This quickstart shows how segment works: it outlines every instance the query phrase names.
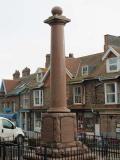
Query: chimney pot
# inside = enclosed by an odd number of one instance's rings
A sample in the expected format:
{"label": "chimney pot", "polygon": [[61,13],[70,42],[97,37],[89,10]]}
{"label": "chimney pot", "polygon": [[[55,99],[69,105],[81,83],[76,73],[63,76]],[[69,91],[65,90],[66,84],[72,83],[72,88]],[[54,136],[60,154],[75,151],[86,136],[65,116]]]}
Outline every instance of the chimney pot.
{"label": "chimney pot", "polygon": [[20,74],[19,70],[16,70],[14,74],[13,72],[13,80],[18,80],[20,78]]}
{"label": "chimney pot", "polygon": [[50,64],[50,54],[46,54],[46,59],[45,68],[49,68]]}
{"label": "chimney pot", "polygon": [[24,70],[23,68],[22,74],[22,78],[23,76],[24,78],[30,75],[30,70],[27,66]]}
{"label": "chimney pot", "polygon": [[74,58],[74,57],[73,53],[69,53],[69,58]]}

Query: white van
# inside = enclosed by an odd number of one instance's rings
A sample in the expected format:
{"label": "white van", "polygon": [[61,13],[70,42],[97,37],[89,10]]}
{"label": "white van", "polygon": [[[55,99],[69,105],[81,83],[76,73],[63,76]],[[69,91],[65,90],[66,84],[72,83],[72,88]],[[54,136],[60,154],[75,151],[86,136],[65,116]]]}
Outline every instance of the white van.
{"label": "white van", "polygon": [[0,117],[0,140],[9,141],[14,141],[15,140],[17,142],[22,143],[24,139],[24,134],[21,128],[16,127],[15,124],[8,119],[6,118]]}

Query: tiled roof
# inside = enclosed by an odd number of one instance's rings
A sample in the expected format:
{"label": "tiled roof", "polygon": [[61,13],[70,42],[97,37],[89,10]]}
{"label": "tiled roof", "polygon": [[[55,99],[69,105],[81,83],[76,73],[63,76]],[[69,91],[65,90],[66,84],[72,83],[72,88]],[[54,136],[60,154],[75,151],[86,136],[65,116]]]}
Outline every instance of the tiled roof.
{"label": "tiled roof", "polygon": [[70,72],[73,76],[74,78],[76,76],[79,66],[80,60],[79,62],[79,58],[72,58],[66,57],[65,59],[66,67]]}
{"label": "tiled roof", "polygon": [[[82,83],[84,80],[97,79],[105,80],[110,79],[115,79],[119,77],[120,76],[120,72],[107,73],[106,70],[106,61],[102,61],[102,56],[105,54],[103,53],[96,53],[98,54],[90,55],[78,58],[79,62],[78,61],[79,65],[79,68],[78,73],[76,77],[76,78],[73,79],[69,82],[72,83],[78,83],[76,82]],[[82,66],[84,66],[85,65],[91,66],[95,66],[95,67],[91,73],[90,73],[86,76],[85,77],[81,75],[81,70]],[[120,48],[118,47],[114,47],[115,50],[120,53]]]}
{"label": "tiled roof", "polygon": [[119,47],[112,45],[111,47],[118,53],[120,54],[120,47]]}
{"label": "tiled roof", "polygon": [[[100,66],[98,65],[102,63],[102,57],[104,53],[102,52],[103,53],[99,53],[95,54],[82,57],[79,58],[79,63],[80,61],[79,66],[78,72],[76,78],[80,79],[79,78],[81,79],[81,77],[84,78],[91,77],[91,74],[94,78],[94,76],[92,75],[94,71]],[[87,64],[87,66],[92,68],[90,72],[91,73],[87,73],[89,74],[84,77],[81,73],[83,65],[84,66],[86,66]]]}
{"label": "tiled roof", "polygon": [[70,58],[68,57],[64,60],[66,60],[66,68],[72,73],[74,77],[78,77],[81,76],[81,68],[86,65],[95,67],[102,62],[102,57],[104,53],[102,52],[103,53],[99,53],[91,55],[81,57],[75,58]]}
{"label": "tiled roof", "polygon": [[6,91],[7,94],[9,92],[18,85],[20,81],[18,80],[10,80],[4,79],[3,82],[4,80],[4,84]]}
{"label": "tiled roof", "polygon": [[120,48],[120,36],[108,35],[110,34],[106,35],[107,37],[107,42],[108,44],[106,45],[110,45],[119,46]]}
{"label": "tiled roof", "polygon": [[36,74],[32,74],[24,78],[21,78],[19,84],[15,87],[9,92],[8,93],[7,95],[9,96],[12,95],[17,95],[22,92],[26,89],[31,89],[35,86],[37,82],[36,81]]}
{"label": "tiled roof", "polygon": [[102,52],[103,53],[98,53],[86,56],[80,57],[81,66],[88,65],[95,65],[101,62],[102,58],[102,57],[104,53]]}

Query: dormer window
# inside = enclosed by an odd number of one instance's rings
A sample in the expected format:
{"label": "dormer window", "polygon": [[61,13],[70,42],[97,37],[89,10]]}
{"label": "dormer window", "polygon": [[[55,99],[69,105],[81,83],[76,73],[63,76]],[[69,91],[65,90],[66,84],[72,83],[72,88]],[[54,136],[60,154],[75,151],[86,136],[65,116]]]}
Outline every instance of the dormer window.
{"label": "dormer window", "polygon": [[88,65],[84,66],[82,68],[82,74],[83,76],[88,75]]}
{"label": "dormer window", "polygon": [[43,76],[43,72],[39,73],[37,73],[37,82],[40,82]]}
{"label": "dormer window", "polygon": [[111,58],[107,59],[107,72],[116,72],[120,70],[120,64],[119,63],[120,59],[117,57],[113,57],[115,58]]}

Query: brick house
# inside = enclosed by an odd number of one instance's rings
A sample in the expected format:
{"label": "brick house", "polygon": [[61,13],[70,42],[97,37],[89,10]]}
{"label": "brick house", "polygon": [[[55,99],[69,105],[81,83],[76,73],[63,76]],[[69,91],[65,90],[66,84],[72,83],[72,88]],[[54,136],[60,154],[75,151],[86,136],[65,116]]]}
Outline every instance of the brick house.
{"label": "brick house", "polygon": [[[69,57],[66,57],[66,69],[67,77],[66,75],[67,83],[67,93],[66,97],[68,106],[72,112],[76,112],[77,118],[78,130],[81,132],[85,132],[88,134],[93,134],[114,137],[120,137],[120,107],[120,103],[119,105],[120,98],[119,94],[120,90],[119,80],[120,70],[120,37],[109,35],[104,36],[105,39],[104,52],[77,58],[74,58],[72,54],[69,55]],[[45,107],[49,107],[50,101],[50,90],[49,92],[50,85],[50,74],[49,69],[43,79],[44,103]],[[49,66],[49,57],[47,54],[47,66]]]}
{"label": "brick house", "polygon": [[31,130],[36,131],[40,129],[40,123],[41,111],[45,110],[46,109],[42,109],[41,105],[42,105],[39,97],[40,97],[39,93],[37,92],[39,84],[41,84],[41,81],[40,81],[42,77],[46,71],[46,69],[42,68],[38,68],[35,74],[30,74],[30,69],[26,67],[22,72],[22,77],[20,77],[20,75],[19,71],[16,71],[13,75],[13,80],[2,80],[1,86],[0,99],[0,116],[2,116],[10,119],[15,121],[17,125],[24,129],[25,130]]}
{"label": "brick house", "polygon": [[105,42],[104,51],[103,53],[99,53],[79,58],[79,68],[75,78],[73,79],[69,82],[70,90],[71,95],[69,97],[70,101],[73,97],[73,101],[68,105],[71,109],[71,110],[77,113],[78,125],[79,130],[90,134],[94,133],[97,134],[101,134],[104,136],[116,137],[120,137],[120,93],[119,95],[120,89],[120,37],[117,37],[109,35],[105,35]]}

